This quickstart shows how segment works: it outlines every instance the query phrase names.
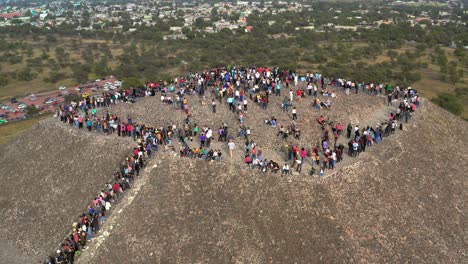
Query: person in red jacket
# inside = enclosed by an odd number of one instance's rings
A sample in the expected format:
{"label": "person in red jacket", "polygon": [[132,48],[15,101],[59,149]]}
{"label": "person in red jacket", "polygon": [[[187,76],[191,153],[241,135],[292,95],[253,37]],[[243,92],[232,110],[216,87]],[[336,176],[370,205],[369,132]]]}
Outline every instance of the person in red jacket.
{"label": "person in red jacket", "polygon": [[297,89],[296,91],[296,95],[298,99],[302,98],[302,92],[304,92],[300,89]]}
{"label": "person in red jacket", "polygon": [[127,126],[126,130],[127,136],[131,136],[131,133],[133,129],[132,125],[130,123],[128,124],[127,125]]}

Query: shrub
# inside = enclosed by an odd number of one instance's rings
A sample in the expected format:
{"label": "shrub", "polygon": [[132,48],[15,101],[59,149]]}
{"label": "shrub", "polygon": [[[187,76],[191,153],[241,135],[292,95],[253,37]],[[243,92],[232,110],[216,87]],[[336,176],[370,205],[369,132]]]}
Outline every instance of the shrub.
{"label": "shrub", "polygon": [[460,115],[462,114],[464,110],[464,106],[462,101],[456,96],[452,94],[444,93],[440,94],[435,98],[431,101],[443,108],[456,115]]}
{"label": "shrub", "polygon": [[8,85],[9,81],[9,80],[8,76],[4,74],[0,74],[0,87],[3,86],[4,86]]}
{"label": "shrub", "polygon": [[39,108],[38,110],[34,104],[31,105],[28,105],[26,108],[26,115],[30,117],[37,115],[40,111]]}
{"label": "shrub", "polygon": [[73,93],[71,94],[65,95],[64,98],[65,103],[76,102],[80,101],[83,98],[78,94]]}
{"label": "shrub", "polygon": [[36,74],[32,72],[30,68],[28,67],[27,67],[23,69],[17,74],[17,79],[21,81],[30,81],[36,77]]}

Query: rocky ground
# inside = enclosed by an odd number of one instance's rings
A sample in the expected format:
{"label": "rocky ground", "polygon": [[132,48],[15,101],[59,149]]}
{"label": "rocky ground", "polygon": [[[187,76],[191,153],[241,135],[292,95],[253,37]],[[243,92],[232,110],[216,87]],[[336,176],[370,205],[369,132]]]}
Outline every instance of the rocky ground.
{"label": "rocky ground", "polygon": [[[308,149],[320,143],[321,134],[321,128],[317,121],[320,115],[342,124],[344,128],[350,122],[354,125],[358,124],[362,127],[369,125],[374,126],[379,122],[386,120],[389,112],[394,111],[394,107],[386,107],[386,98],[372,96],[365,94],[353,94],[346,96],[338,90],[339,97],[332,100],[333,104],[332,108],[319,111],[312,107],[313,97],[307,95],[305,99],[297,100],[293,103],[298,109],[298,120],[293,122],[291,111],[285,113],[281,109],[281,102],[285,96],[270,96],[270,102],[268,108],[264,110],[249,99],[249,110],[244,117],[244,124],[251,129],[252,136],[249,138],[254,140],[262,150],[265,158],[274,160],[280,163],[283,162],[284,156],[281,151],[282,146],[286,144],[297,144]],[[186,118],[185,112],[174,110],[172,106],[161,102],[158,94],[154,97],[147,97],[134,104],[120,104],[110,109],[109,112],[125,119],[129,116],[136,122],[158,127],[174,125],[182,126]],[[191,116],[191,123],[212,128],[217,140],[217,129],[224,123],[228,124],[230,133],[236,135],[239,127],[238,115],[229,110],[227,103],[217,101],[217,113],[211,113],[211,94],[207,94],[203,101],[197,96],[188,96]],[[293,123],[303,132],[299,141],[290,136],[286,141],[276,135],[280,128],[266,125],[264,121],[272,116],[276,117],[280,123],[287,126]],[[240,162],[243,158],[243,147],[245,139],[235,137],[237,148],[235,162]],[[215,142],[211,147],[224,151],[227,158],[226,143]],[[192,147],[199,145],[198,138],[188,144]],[[338,142],[347,146],[347,140],[342,136]],[[304,174],[311,168],[306,163],[303,167]],[[320,99],[325,101],[327,97],[319,96]],[[178,149],[181,144],[174,142]],[[101,110],[99,114],[105,114],[105,110]]]}
{"label": "rocky ground", "polygon": [[468,124],[424,100],[423,106],[406,130],[363,153],[356,159],[323,178],[300,175],[283,177],[276,175],[257,174],[233,163],[215,163],[165,156],[153,161],[143,175],[139,185],[116,209],[119,213],[112,217],[101,237],[95,239],[78,263],[331,263],[341,262],[378,263],[398,262],[403,263],[463,263],[467,261],[466,243],[467,185],[466,171],[468,167]]}
{"label": "rocky ground", "polygon": [[11,255],[12,247],[30,261],[20,261],[16,263],[32,263],[43,259],[55,250],[71,229],[71,226],[85,210],[106,181],[110,180],[118,165],[135,145],[126,139],[104,137],[80,131],[61,124],[57,119],[46,119],[12,142],[6,145],[0,145],[0,164],[2,164],[2,190],[0,194],[0,223],[3,228],[0,234],[0,239],[5,246],[0,245],[0,260]]}
{"label": "rocky ground", "polygon": [[[227,263],[235,260],[246,263],[264,263],[273,260],[282,263],[298,261],[305,263],[315,260],[332,261],[335,257],[325,252],[343,252],[343,256],[353,256],[352,249],[347,241],[340,241],[340,237],[345,231],[329,218],[330,211],[334,206],[327,191],[320,185],[304,184],[276,176],[255,175],[250,171],[243,171],[237,166],[230,164],[208,163],[192,160],[165,158],[153,164],[158,166],[148,171],[147,180],[135,197],[113,221],[107,224],[107,232],[92,245],[84,254],[78,263],[112,263],[117,259],[123,263]],[[307,203],[303,199],[314,202]]]}
{"label": "rocky ground", "polygon": [[464,263],[468,262],[467,239],[467,216],[468,210],[466,206],[468,181],[467,177],[468,163],[468,124],[429,102],[424,102],[424,106],[417,114],[414,121],[406,131],[387,141],[378,148],[373,148],[368,155],[360,157],[357,163],[344,168],[336,177],[332,177],[327,185],[337,210],[335,217],[344,230],[347,238],[356,250],[354,256],[358,261],[374,263],[378,262],[445,263]]}
{"label": "rocky ground", "polygon": [[[285,176],[256,173],[241,164],[242,150],[237,150],[235,159],[220,163],[189,159],[160,153],[149,164],[132,189],[114,209],[98,238],[93,240],[77,262],[84,263],[271,263],[360,262],[366,263],[407,262],[463,263],[467,261],[466,222],[468,139],[468,124],[425,100],[409,126],[355,158],[346,157],[336,170],[321,178],[298,174]],[[10,263],[34,262],[53,251],[69,231],[71,225],[134,145],[128,138],[106,137],[69,128],[51,119],[43,122],[13,142],[0,147],[4,175],[2,179],[4,190],[0,194],[0,222],[4,227],[1,235],[0,256]],[[284,141],[276,137],[278,129],[264,125],[263,120],[275,115],[283,125],[292,122],[291,113],[281,113],[280,104],[283,97],[270,97],[270,107],[265,111],[251,102],[244,122],[252,129],[252,137],[264,151],[264,158],[281,161],[280,145],[290,142],[311,148],[320,139],[320,128],[316,121],[320,114],[346,125],[349,121],[362,127],[382,122],[393,108],[386,106],[385,98],[362,95],[345,96],[340,92],[331,110],[319,112],[311,108],[311,98],[297,102],[299,119],[296,123],[304,133],[301,139]],[[118,104],[109,111],[123,117],[131,116],[136,122],[157,126],[166,126],[184,123],[185,115],[160,102],[159,96],[141,99],[137,104]],[[233,132],[239,125],[236,115],[229,111],[226,104],[218,104],[217,113],[212,115],[209,94],[203,103],[196,97],[189,98],[192,123],[217,128],[225,121]],[[213,147],[225,150],[225,143],[215,142]],[[245,140],[235,138],[239,148]]]}

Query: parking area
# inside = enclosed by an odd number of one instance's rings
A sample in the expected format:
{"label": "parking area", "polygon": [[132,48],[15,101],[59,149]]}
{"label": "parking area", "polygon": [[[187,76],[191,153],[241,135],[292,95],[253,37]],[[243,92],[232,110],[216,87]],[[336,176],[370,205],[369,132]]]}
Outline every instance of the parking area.
{"label": "parking area", "polygon": [[26,111],[26,107],[29,105],[33,105],[41,112],[52,111],[64,102],[64,97],[70,94],[93,95],[111,91],[120,88],[122,84],[122,82],[118,80],[113,76],[108,76],[108,77],[96,80],[92,82],[81,84],[71,87],[58,87],[56,91],[38,94],[33,94],[20,98],[12,98],[8,101],[0,102],[0,124],[10,121],[20,120],[26,118],[27,118]]}

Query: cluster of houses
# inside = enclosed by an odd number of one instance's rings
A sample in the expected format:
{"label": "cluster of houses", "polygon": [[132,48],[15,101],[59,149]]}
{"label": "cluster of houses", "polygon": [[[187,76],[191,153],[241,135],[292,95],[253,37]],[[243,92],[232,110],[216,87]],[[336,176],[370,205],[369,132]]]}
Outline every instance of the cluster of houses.
{"label": "cluster of houses", "polygon": [[[0,27],[27,23],[39,27],[51,27],[58,26],[64,23],[75,25],[77,30],[93,30],[102,29],[116,31],[134,32],[138,30],[139,26],[158,26],[158,21],[177,20],[177,25],[170,27],[170,31],[163,39],[182,39],[186,38],[182,31],[183,27],[192,29],[198,19],[209,22],[209,26],[199,30],[209,33],[216,33],[223,29],[251,31],[255,30],[248,22],[248,18],[253,12],[261,14],[265,13],[273,15],[285,12],[298,12],[307,11],[314,12],[311,3],[297,2],[290,3],[281,1],[266,1],[262,0],[229,2],[221,1],[215,4],[201,3],[194,1],[176,3],[172,0],[150,1],[122,4],[115,4],[108,2],[89,4],[85,2],[66,2],[56,1],[38,6],[32,2],[30,7],[0,6]],[[353,16],[344,18],[347,23],[343,23],[343,19],[340,15],[342,9],[330,10],[330,14],[334,15],[334,20],[319,27],[314,26],[314,21],[309,21],[309,25],[294,28],[297,30],[314,30],[319,31],[327,29],[356,31],[360,28],[377,28],[381,25],[394,23],[393,19],[384,19],[377,21],[366,21],[366,14],[369,10],[361,9],[353,11]],[[417,17],[409,15],[407,19],[412,25],[443,24],[454,22],[459,23],[467,23],[462,21],[454,21],[449,11],[439,13],[439,19],[431,18],[426,12]],[[274,20],[267,22],[270,26],[274,24]],[[126,26],[122,25],[125,19]]]}

